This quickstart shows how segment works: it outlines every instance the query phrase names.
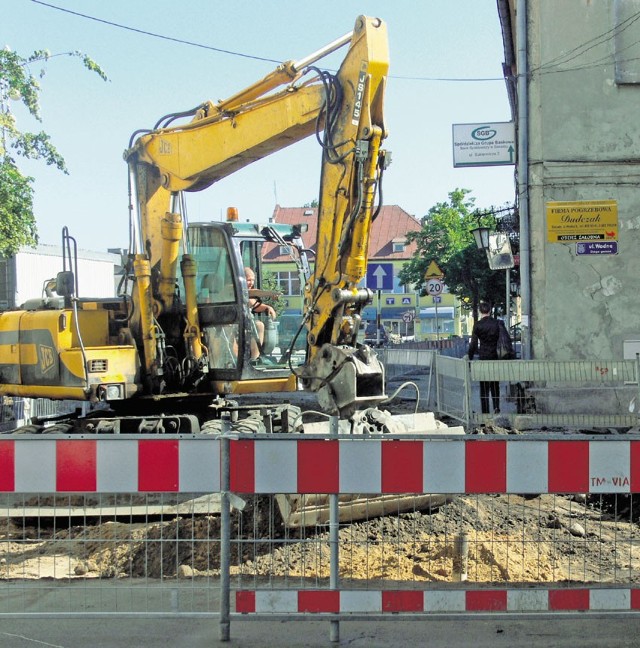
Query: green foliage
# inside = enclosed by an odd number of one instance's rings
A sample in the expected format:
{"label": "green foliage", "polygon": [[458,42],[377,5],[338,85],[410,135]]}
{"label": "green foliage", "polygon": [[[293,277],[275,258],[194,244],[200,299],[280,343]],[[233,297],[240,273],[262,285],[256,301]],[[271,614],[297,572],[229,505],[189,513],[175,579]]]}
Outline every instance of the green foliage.
{"label": "green foliage", "polygon": [[303,208],[317,208],[319,207],[319,203],[317,199],[313,199],[312,201],[303,205]]}
{"label": "green foliage", "polygon": [[16,253],[20,247],[27,245],[33,246],[37,243],[35,219],[33,215],[33,199],[32,178],[23,176],[9,159],[5,158],[0,165],[0,255],[8,257]]}
{"label": "green foliage", "polygon": [[485,252],[478,249],[470,230],[481,224],[494,229],[496,222],[491,210],[479,210],[474,208],[475,199],[469,196],[470,191],[466,189],[456,189],[449,193],[449,200],[434,205],[422,220],[422,230],[408,233],[407,240],[416,242],[417,250],[412,259],[405,265],[400,274],[401,282],[424,292],[425,274],[431,261],[435,261],[445,274],[445,281],[451,292],[476,313],[479,300],[488,300],[498,307],[505,302],[505,276],[503,272],[490,270]]}
{"label": "green foliage", "polygon": [[[39,105],[40,80],[45,74],[44,66],[40,68],[36,77],[31,69],[41,63],[47,63],[52,57],[47,50],[37,50],[26,58],[6,48],[0,51],[0,256],[12,256],[23,245],[34,246],[37,242],[36,220],[33,211],[33,178],[22,175],[16,163],[16,156],[36,160],[40,160],[68,174],[64,159],[56,149],[47,133],[43,131],[37,132],[22,131],[17,128],[11,102],[20,102],[35,120],[41,121]],[[80,58],[84,67],[106,81],[107,77],[98,64],[86,55],[78,51],[55,55]]]}
{"label": "green foliage", "polygon": [[262,278],[262,290],[271,291],[277,293],[276,297],[265,298],[264,302],[273,307],[277,316],[281,315],[284,311],[286,307],[286,302],[280,291],[277,277],[274,273],[265,271]]}

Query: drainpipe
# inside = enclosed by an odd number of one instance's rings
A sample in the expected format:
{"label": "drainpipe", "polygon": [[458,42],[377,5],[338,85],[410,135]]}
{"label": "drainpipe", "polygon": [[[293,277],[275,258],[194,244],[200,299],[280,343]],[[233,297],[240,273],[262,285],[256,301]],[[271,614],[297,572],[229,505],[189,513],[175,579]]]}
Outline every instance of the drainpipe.
{"label": "drainpipe", "polygon": [[531,359],[532,355],[531,334],[531,287],[530,254],[529,205],[528,180],[528,132],[529,128],[528,115],[528,71],[527,48],[527,0],[517,0],[516,13],[517,73],[517,109],[518,127],[517,144],[518,156],[517,160],[520,232],[520,264],[521,298],[522,315],[521,319],[522,331],[522,359]]}

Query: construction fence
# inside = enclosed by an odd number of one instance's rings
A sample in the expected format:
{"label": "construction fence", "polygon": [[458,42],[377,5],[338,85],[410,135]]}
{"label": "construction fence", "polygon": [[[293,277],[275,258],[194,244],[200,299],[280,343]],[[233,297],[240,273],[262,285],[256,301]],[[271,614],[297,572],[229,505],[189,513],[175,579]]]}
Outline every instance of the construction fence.
{"label": "construction fence", "polygon": [[[416,383],[420,389],[420,397],[426,399],[429,407],[439,415],[457,420],[469,430],[486,423],[496,421],[496,414],[481,414],[480,393],[480,382],[498,382],[500,391],[500,415],[498,423],[519,430],[542,429],[579,429],[633,428],[637,427],[640,410],[640,396],[638,380],[640,373],[639,360],[557,361],[533,360],[506,360],[484,361],[448,356],[440,352],[421,349],[402,349],[386,348],[383,353],[383,363],[386,369],[389,393],[399,384]],[[416,392],[407,387],[404,393],[410,397]]]}
{"label": "construction fence", "polygon": [[[126,436],[83,438],[62,435],[13,437],[0,440],[0,615],[218,615],[221,639],[229,639],[234,617],[327,618],[331,640],[337,640],[341,618],[395,614],[494,613],[522,614],[607,612],[624,616],[640,611],[640,506],[640,436],[626,435],[360,435],[337,435],[337,421],[332,434],[254,434]],[[303,510],[293,527],[291,512]]]}

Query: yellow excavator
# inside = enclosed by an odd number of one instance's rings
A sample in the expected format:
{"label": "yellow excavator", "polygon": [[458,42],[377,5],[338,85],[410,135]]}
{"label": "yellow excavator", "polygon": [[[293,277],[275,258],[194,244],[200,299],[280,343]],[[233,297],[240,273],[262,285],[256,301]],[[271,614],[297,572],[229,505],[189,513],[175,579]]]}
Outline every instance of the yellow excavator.
{"label": "yellow excavator", "polygon": [[[380,145],[385,136],[383,101],[388,63],[387,26],[379,19],[360,16],[350,33],[302,60],[285,62],[263,79],[223,101],[203,103],[192,110],[163,116],[152,129],[135,131],[124,156],[130,172],[130,255],[119,298],[94,299],[78,295],[74,263],[75,240],[63,229],[64,265],[41,299],[27,301],[23,309],[0,314],[0,393],[6,395],[105,402],[110,410],[67,425],[82,431],[159,431],[167,426],[166,411],[171,411],[175,431],[198,432],[211,416],[210,397],[222,394],[295,390],[298,382],[317,393],[325,410],[347,416],[384,398],[384,372],[373,351],[356,343],[362,308],[372,299],[369,291],[358,287],[365,274],[376,190],[387,159]],[[300,229],[271,222],[263,226],[230,219],[226,222],[187,223],[185,193],[202,190],[244,166],[315,133],[323,149],[315,268],[311,278]],[[267,241],[289,247],[305,283],[305,328],[308,355],[294,351],[289,340],[260,339],[261,354],[255,359],[256,320],[250,310],[267,294],[260,289],[262,247]],[[337,75],[318,69],[314,63],[343,46],[349,47]],[[257,271],[258,286],[248,290],[244,273],[246,265]]]}
{"label": "yellow excavator", "polygon": [[[294,391],[300,386],[316,394],[321,409],[351,423],[350,431],[385,432],[395,428],[377,406],[386,399],[384,369],[373,350],[357,341],[362,311],[372,298],[372,292],[360,286],[366,273],[371,225],[379,209],[381,178],[390,158],[381,145],[386,136],[383,108],[388,62],[387,29],[382,19],[359,16],[353,31],[302,60],[285,62],[261,80],[219,103],[205,102],[191,110],[165,115],[151,129],[135,131],[124,154],[129,169],[130,248],[118,298],[98,299],[77,294],[76,241],[63,229],[63,271],[45,284],[43,296],[26,302],[21,309],[0,313],[0,395],[90,401],[94,407],[84,416],[30,424],[23,432],[106,433],[212,433],[229,424],[238,431],[300,432],[300,418],[286,405],[268,408],[267,414],[254,406],[238,404],[236,394]],[[187,222],[186,194],[204,189],[249,164],[314,134],[322,148],[317,240],[312,273],[302,239],[302,226],[241,223],[232,209],[226,222]],[[263,288],[262,249],[269,242],[289,249],[304,284],[304,307],[298,332],[290,339],[274,336],[273,323],[252,312],[270,293]],[[323,517],[302,512],[312,501],[288,495],[280,504],[290,525],[305,525]],[[344,46],[348,50],[336,74],[319,69],[316,62]],[[256,273],[257,285],[249,287],[245,275],[248,266]]]}

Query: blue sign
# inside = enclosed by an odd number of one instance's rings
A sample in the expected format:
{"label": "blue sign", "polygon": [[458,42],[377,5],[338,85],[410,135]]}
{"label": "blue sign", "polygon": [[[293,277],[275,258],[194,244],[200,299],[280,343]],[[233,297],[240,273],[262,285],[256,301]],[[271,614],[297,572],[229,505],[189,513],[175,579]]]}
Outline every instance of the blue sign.
{"label": "blue sign", "polygon": [[409,297],[403,297],[402,300],[402,304],[406,304],[410,305],[411,303],[411,298]]}
{"label": "blue sign", "polygon": [[374,263],[368,265],[366,279],[366,287],[372,290],[393,290],[393,264],[389,263]]}
{"label": "blue sign", "polygon": [[395,303],[395,298],[391,297],[392,298],[387,297],[386,300],[386,304],[389,305],[394,305]]}
{"label": "blue sign", "polygon": [[609,241],[605,242],[591,242],[577,243],[576,248],[576,253],[579,255],[590,255],[605,254],[609,255],[618,253],[618,245],[617,241]]}

